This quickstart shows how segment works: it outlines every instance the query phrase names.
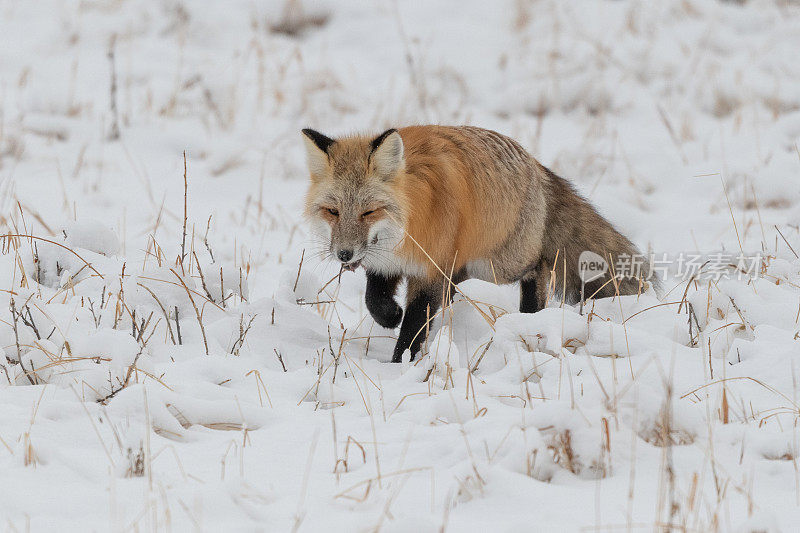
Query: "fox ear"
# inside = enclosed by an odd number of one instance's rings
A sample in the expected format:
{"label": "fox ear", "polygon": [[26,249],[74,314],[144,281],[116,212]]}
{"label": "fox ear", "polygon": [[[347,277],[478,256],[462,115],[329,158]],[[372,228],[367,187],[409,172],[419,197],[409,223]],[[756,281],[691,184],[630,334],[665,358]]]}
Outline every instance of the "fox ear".
{"label": "fox ear", "polygon": [[370,160],[378,174],[385,179],[390,179],[399,171],[403,168],[405,162],[404,157],[404,147],[402,139],[399,133],[396,129],[389,129],[374,139],[371,144]]}
{"label": "fox ear", "polygon": [[314,179],[324,175],[329,165],[328,150],[335,141],[320,133],[311,129],[303,129],[302,132],[307,155],[307,161],[310,173]]}

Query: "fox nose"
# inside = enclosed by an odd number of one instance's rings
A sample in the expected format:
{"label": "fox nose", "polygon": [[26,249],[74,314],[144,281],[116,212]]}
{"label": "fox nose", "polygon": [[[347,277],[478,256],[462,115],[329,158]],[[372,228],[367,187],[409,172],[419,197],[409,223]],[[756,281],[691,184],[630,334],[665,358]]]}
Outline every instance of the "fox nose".
{"label": "fox nose", "polygon": [[353,256],[353,251],[351,250],[347,250],[343,249],[338,252],[337,256],[340,261],[344,263],[345,263],[351,260]]}

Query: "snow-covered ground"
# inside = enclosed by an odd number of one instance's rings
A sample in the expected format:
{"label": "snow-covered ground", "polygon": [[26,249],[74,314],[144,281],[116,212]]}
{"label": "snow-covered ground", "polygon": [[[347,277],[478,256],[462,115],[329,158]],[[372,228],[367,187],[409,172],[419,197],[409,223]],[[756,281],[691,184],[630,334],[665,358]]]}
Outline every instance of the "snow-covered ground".
{"label": "snow-covered ground", "polygon": [[[0,0],[0,269],[0,345],[5,353],[0,379],[0,523],[5,530],[591,531],[599,530],[796,531],[800,522],[800,384],[800,59],[800,5],[787,0],[540,1],[478,2],[225,2]],[[469,280],[460,287],[473,303],[460,297],[432,326],[427,356],[412,364],[389,364],[395,332],[375,326],[363,305],[364,277],[320,261],[300,214],[307,178],[299,130],[310,125],[330,135],[415,123],[476,124],[514,136],[545,164],[574,182],[641,249],[672,259],[663,293],[596,301],[582,310],[557,303],[534,315],[517,314],[518,290]],[[694,273],[679,259],[742,251],[760,258],[747,274],[712,263]]]}

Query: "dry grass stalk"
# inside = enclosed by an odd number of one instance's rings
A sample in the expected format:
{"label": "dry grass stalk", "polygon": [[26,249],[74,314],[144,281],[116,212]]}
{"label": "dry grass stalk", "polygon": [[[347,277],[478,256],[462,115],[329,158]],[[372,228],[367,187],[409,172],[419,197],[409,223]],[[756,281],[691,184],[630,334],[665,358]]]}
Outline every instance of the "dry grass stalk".
{"label": "dry grass stalk", "polygon": [[243,315],[240,315],[239,328],[239,335],[232,347],[230,351],[232,355],[238,356],[239,352],[245,341],[247,335],[250,330],[253,323],[257,315],[253,315],[245,327]]}
{"label": "dry grass stalk", "polygon": [[[200,327],[203,339],[205,350],[205,354],[208,355],[209,351],[207,339],[203,322],[201,314],[192,296],[192,291],[190,291],[188,287],[183,280],[183,278],[173,269],[169,269],[178,279],[185,290],[195,311],[197,320]],[[177,306],[176,308],[176,322],[177,320]]]}
{"label": "dry grass stalk", "polygon": [[181,247],[181,251],[180,264],[183,272],[185,275],[184,262],[186,255],[187,220],[188,216],[188,189],[187,166],[186,153],[185,149],[183,153],[184,169],[183,179],[184,183],[184,204],[183,223]]}
{"label": "dry grass stalk", "polygon": [[135,370],[136,370],[136,365],[145,348],[143,344],[137,353],[127,371],[124,380],[118,388],[114,389],[112,384],[111,392],[107,395],[97,400],[97,403],[105,405],[111,399],[128,386]]}
{"label": "dry grass stalk", "polygon": [[[173,345],[177,343],[171,326],[170,319],[169,315],[161,302],[153,291],[148,287],[138,282],[137,285],[143,288],[151,295],[158,305],[162,312],[166,321],[167,326],[167,330],[169,334],[172,341]],[[177,314],[176,319],[177,321]]]}
{"label": "dry grass stalk", "polygon": [[[215,303],[216,302],[214,298],[210,292],[206,284],[205,279],[199,260],[195,251],[191,251],[195,261],[201,281],[201,285],[205,293],[208,300]],[[220,275],[220,279],[222,280],[222,275]]]}
{"label": "dry grass stalk", "polygon": [[112,33],[107,54],[109,62],[110,70],[110,97],[111,129],[108,136],[108,140],[115,141],[120,138],[119,117],[117,101],[117,80],[115,54],[117,35]]}
{"label": "dry grass stalk", "polygon": [[257,390],[260,404],[263,408],[263,403],[261,395],[261,390],[263,390],[268,402],[271,408],[273,406],[265,384],[264,383],[260,373],[258,370],[255,369],[245,374],[246,377],[252,374],[255,376]]}

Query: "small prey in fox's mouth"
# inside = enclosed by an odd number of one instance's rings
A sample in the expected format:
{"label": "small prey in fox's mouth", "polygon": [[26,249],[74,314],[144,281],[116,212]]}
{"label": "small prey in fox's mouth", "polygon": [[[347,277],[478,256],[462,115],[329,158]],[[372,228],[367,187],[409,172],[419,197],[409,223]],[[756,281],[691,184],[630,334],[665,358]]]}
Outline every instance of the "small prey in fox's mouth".
{"label": "small prey in fox's mouth", "polygon": [[342,264],[341,266],[343,270],[354,272],[356,270],[361,266],[361,262],[360,260],[347,264]]}

